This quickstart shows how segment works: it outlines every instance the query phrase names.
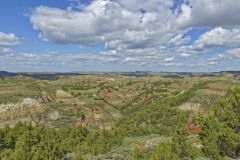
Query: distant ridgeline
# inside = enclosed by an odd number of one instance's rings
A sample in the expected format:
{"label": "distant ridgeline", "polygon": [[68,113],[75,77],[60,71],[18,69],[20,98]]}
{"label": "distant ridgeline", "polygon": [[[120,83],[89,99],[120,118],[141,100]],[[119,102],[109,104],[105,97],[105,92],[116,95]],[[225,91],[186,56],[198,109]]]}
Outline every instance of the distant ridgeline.
{"label": "distant ridgeline", "polygon": [[230,71],[210,72],[166,72],[156,72],[146,71],[126,72],[71,72],[67,73],[43,72],[20,72],[14,73],[12,72],[0,71],[0,78],[16,76],[25,76],[35,78],[41,80],[55,80],[59,79],[60,76],[68,75],[71,76],[78,75],[82,75],[97,74],[95,75],[102,74],[109,74],[118,75],[133,76],[138,77],[152,75],[162,75],[165,77],[170,77],[172,78],[182,76],[187,76],[185,75],[192,76],[199,75],[203,76],[205,75],[209,76],[222,75],[229,75],[240,76],[240,71]]}
{"label": "distant ridgeline", "polygon": [[16,73],[8,72],[4,71],[0,71],[0,78],[8,77],[19,76],[23,76],[30,77],[41,80],[55,80],[60,79],[58,78],[62,75],[79,75],[75,73],[20,73],[22,72]]}

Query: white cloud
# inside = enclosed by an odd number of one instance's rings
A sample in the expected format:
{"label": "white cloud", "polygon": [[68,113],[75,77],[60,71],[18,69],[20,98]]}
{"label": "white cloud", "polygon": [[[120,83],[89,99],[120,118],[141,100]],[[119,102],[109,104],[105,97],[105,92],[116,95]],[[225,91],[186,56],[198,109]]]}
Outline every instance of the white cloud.
{"label": "white cloud", "polygon": [[0,55],[3,54],[8,54],[12,52],[12,51],[11,47],[19,44],[20,42],[20,40],[15,34],[11,33],[6,33],[0,32]]}
{"label": "white cloud", "polygon": [[15,34],[11,33],[6,33],[0,32],[0,47],[8,47],[13,46],[19,44],[20,40],[19,39]]}
{"label": "white cloud", "polygon": [[[124,45],[121,47],[138,47],[147,42],[154,43],[154,45],[166,43],[169,39],[184,31],[179,28],[185,26],[185,28],[197,26],[231,26],[240,24],[240,16],[238,12],[240,9],[240,1],[232,0],[188,0],[190,1],[189,5],[183,3],[180,7],[181,11],[180,14],[174,13],[170,9],[173,4],[173,0],[130,0],[95,0],[89,5],[84,5],[81,10],[63,9],[54,8],[42,6],[37,7],[31,14],[30,19],[35,29],[40,31],[40,36],[42,39],[59,43],[71,43],[90,44],[104,42],[108,43],[108,47],[116,47],[113,45]],[[175,37],[179,40],[184,37]]]}
{"label": "white cloud", "polygon": [[62,71],[66,69],[67,70],[71,69],[71,68],[75,69],[80,70],[82,66],[89,66],[93,65],[96,66],[100,65],[104,66],[106,62],[107,63],[110,64],[114,64],[118,62],[119,61],[119,57],[105,53],[98,54],[80,53],[70,53],[66,54],[52,53],[44,53],[40,54],[28,53],[14,53],[12,52],[8,54],[4,54],[0,55],[0,60],[1,68],[5,67],[5,66],[9,67],[13,66],[13,68],[17,66],[19,67],[15,69],[19,69],[23,71],[27,69],[26,71],[30,71],[34,70],[34,66],[38,71],[41,71],[41,69],[54,70],[58,69]]}
{"label": "white cloud", "polygon": [[182,57],[189,57],[193,55],[196,55],[198,52],[195,50],[194,50],[192,45],[186,46],[188,45],[182,45],[184,46],[179,46],[175,48],[174,52],[178,55]]}
{"label": "white cloud", "polygon": [[192,55],[190,53],[180,52],[178,55],[182,57],[188,57]]}
{"label": "white cloud", "polygon": [[229,63],[234,64],[234,62],[238,62],[239,64],[240,60],[240,48],[233,48],[235,49],[230,49],[224,52],[218,54],[207,60],[207,64],[217,64],[221,61],[225,61],[225,62],[230,60],[231,62]]}
{"label": "white cloud", "polygon": [[223,54],[220,54],[220,57],[224,58],[225,57],[229,59],[234,60],[240,61],[240,48],[234,48],[236,49],[231,49],[227,51]]}
{"label": "white cloud", "polygon": [[174,60],[174,57],[169,57],[162,60],[165,62],[170,62]]}
{"label": "white cloud", "polygon": [[[61,55],[55,54],[51,60],[57,64],[80,64],[90,64],[94,65],[103,64],[117,64],[127,66],[130,64],[133,66],[156,66],[160,65],[167,66],[197,66],[218,65],[218,60],[215,59],[198,61],[204,53],[215,47],[237,47],[240,43],[240,16],[238,13],[240,9],[240,1],[232,0],[189,0],[189,4],[183,4],[174,12],[170,9],[173,4],[173,0],[94,0],[89,4],[84,4],[77,0],[70,0],[72,4],[66,9],[62,9],[43,6],[36,7],[30,15],[30,20],[34,29],[39,31],[39,36],[42,40],[63,44],[71,43],[83,45],[90,45],[94,44],[105,43],[106,52],[91,54],[69,54]],[[192,44],[191,35],[186,34],[189,30],[194,28],[203,27],[210,30],[203,34]],[[47,63],[49,59],[45,60],[42,56],[36,56],[35,59],[43,63]],[[233,57],[237,54],[227,53]],[[186,45],[188,41],[193,45]],[[180,58],[182,62],[175,62]]]}
{"label": "white cloud", "polygon": [[183,44],[188,42],[192,39],[191,38],[190,36],[186,36],[182,33],[183,34],[179,34],[175,36],[171,39],[169,43],[171,43],[178,46],[183,45]]}
{"label": "white cloud", "polygon": [[197,41],[193,44],[193,48],[196,49],[200,49],[200,50],[211,47],[226,46],[240,45],[240,29],[226,29],[221,27],[217,27],[201,35]]}
{"label": "white cloud", "polygon": [[[230,28],[216,27],[204,33],[191,45],[182,45],[175,48],[174,52],[178,55],[182,57],[189,57],[193,55],[197,56],[203,53],[206,53],[210,51],[214,48],[221,47],[238,47],[240,44],[240,28]],[[178,37],[179,39],[179,41],[183,40],[184,42],[184,39],[179,38],[182,35],[180,33],[179,37],[178,36],[171,40],[170,42],[174,42],[175,39],[177,43]]]}
{"label": "white cloud", "polygon": [[177,15],[173,14],[169,7],[172,5],[172,0],[161,1],[159,0],[151,0],[147,1],[141,0],[134,0],[130,1],[124,0],[118,0],[114,1],[106,0],[96,0],[78,11],[74,10],[66,10],[41,6],[35,9],[30,17],[30,19],[35,29],[40,31],[40,37],[45,40],[60,43],[76,43],[86,45],[106,42],[106,46],[111,49],[121,50],[131,48],[143,48],[155,46],[166,43],[169,39],[180,32],[176,24]]}
{"label": "white cloud", "polygon": [[182,8],[183,12],[185,16],[183,20],[181,21],[183,26],[187,26],[194,27],[192,26],[203,27],[208,27],[227,26],[240,25],[240,14],[237,13],[240,11],[240,1],[236,0],[189,0],[190,4],[189,6],[183,5]]}
{"label": "white cloud", "polygon": [[7,54],[12,52],[13,51],[9,48],[4,47],[0,47],[0,55],[2,53],[3,54]]}

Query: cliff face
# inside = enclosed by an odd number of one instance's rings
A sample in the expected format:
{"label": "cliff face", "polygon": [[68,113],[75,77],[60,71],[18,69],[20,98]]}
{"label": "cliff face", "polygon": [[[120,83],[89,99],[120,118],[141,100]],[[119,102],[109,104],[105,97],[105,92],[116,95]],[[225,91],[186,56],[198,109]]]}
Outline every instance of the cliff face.
{"label": "cliff face", "polygon": [[10,125],[14,125],[16,123],[20,121],[31,121],[32,123],[32,118],[38,117],[41,113],[45,112],[46,108],[43,104],[40,104],[37,100],[29,98],[26,98],[22,100],[24,101],[18,103],[0,104],[0,126],[6,125],[6,124]]}

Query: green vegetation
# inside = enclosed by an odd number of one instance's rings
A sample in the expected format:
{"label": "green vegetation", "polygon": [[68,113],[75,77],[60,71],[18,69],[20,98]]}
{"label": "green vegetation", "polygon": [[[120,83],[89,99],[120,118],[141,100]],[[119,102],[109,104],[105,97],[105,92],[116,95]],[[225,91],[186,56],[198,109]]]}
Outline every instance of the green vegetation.
{"label": "green vegetation", "polygon": [[63,76],[56,80],[50,81],[21,77],[4,78],[0,80],[0,159],[7,160],[21,160],[30,159],[41,160],[50,159],[55,160],[69,159],[73,160],[84,159],[112,159],[149,160],[214,159],[218,160],[231,158],[235,159],[239,158],[240,150],[240,86],[239,80],[235,77],[227,76],[210,77],[186,76],[176,78],[159,76],[131,77],[116,75],[85,75],[83,76]]}
{"label": "green vegetation", "polygon": [[115,130],[109,131],[103,130],[96,133],[91,133],[86,129],[81,127],[52,129],[44,127],[38,126],[33,127],[32,125],[19,123],[13,128],[6,127],[0,130],[0,143],[1,147],[0,154],[1,159],[40,159],[63,159],[74,154],[74,155],[78,157],[77,159],[81,159],[83,155],[90,154],[96,155],[99,154],[104,153],[112,148],[121,144],[123,137],[123,133],[119,130]]}
{"label": "green vegetation", "polygon": [[237,149],[239,153],[240,135],[240,115],[239,117],[240,109],[240,88],[229,89],[226,95],[215,102],[214,106],[212,107],[210,111],[205,114],[198,117],[198,122],[202,130],[200,136],[201,141],[203,146],[204,146],[203,151],[206,155],[212,159],[220,159],[223,157],[228,156],[233,158],[237,158]]}

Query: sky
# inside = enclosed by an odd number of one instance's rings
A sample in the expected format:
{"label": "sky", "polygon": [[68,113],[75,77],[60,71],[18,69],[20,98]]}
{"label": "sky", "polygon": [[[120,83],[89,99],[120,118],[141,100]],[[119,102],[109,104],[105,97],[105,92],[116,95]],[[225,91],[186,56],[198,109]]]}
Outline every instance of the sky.
{"label": "sky", "polygon": [[210,72],[232,70],[240,70],[240,0],[234,0],[133,0],[20,0],[2,0],[0,6],[0,70],[15,72],[70,72],[93,71],[109,72],[116,71],[156,71],[179,72]]}

